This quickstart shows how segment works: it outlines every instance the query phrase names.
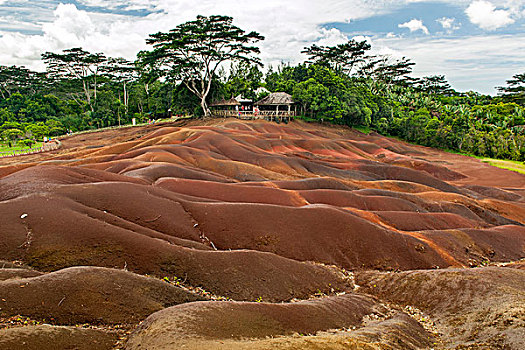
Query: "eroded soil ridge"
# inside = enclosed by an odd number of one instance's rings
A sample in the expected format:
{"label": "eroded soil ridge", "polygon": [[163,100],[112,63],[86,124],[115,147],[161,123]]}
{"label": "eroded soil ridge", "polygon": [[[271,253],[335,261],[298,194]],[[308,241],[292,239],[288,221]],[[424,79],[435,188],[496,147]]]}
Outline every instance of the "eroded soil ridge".
{"label": "eroded soil ridge", "polygon": [[0,160],[0,349],[26,348],[155,349],[191,348],[196,349],[417,349],[422,348],[525,349],[525,268],[525,177],[472,159],[345,128],[302,123],[278,124],[261,121],[216,120],[181,122],[64,137],[61,149],[47,153]]}

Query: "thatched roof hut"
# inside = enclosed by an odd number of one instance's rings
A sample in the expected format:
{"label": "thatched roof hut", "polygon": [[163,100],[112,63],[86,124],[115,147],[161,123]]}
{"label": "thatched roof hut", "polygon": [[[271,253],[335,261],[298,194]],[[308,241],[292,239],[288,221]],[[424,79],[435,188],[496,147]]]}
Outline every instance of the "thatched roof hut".
{"label": "thatched roof hut", "polygon": [[242,104],[234,98],[231,98],[231,99],[219,101],[215,102],[210,104],[210,107],[214,107],[231,106],[239,106]]}
{"label": "thatched roof hut", "polygon": [[244,105],[249,105],[253,104],[253,100],[249,99],[246,98],[241,95],[238,95],[238,96],[234,98],[240,103]]}
{"label": "thatched roof hut", "polygon": [[292,97],[292,96],[284,92],[275,92],[265,97],[259,101],[255,103],[255,105],[260,106],[289,106],[294,104],[295,102]]}

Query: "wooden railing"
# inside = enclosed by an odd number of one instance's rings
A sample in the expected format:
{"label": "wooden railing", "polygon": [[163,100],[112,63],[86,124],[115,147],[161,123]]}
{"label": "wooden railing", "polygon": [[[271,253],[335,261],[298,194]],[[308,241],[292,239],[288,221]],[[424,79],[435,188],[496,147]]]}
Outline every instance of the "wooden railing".
{"label": "wooden railing", "polygon": [[34,154],[51,151],[58,149],[61,146],[60,141],[51,141],[53,142],[46,143],[41,146],[42,147],[37,147],[26,149],[16,150],[5,152],[0,152],[0,158],[12,157],[24,155]]}
{"label": "wooden railing", "polygon": [[224,110],[213,110],[212,115],[216,117],[233,117],[245,120],[262,119],[273,121],[289,121],[295,118],[295,111],[257,111],[259,112],[251,111],[246,111]]}

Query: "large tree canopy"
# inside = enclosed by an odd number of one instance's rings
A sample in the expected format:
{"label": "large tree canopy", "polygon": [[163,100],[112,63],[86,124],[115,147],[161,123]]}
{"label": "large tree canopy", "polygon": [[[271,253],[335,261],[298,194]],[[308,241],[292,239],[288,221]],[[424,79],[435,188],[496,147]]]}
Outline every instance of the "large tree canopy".
{"label": "large tree canopy", "polygon": [[444,75],[433,75],[431,76],[427,76],[420,79],[416,85],[417,88],[428,93],[433,94],[440,94],[447,95],[453,92],[451,85],[447,81]]}
{"label": "large tree canopy", "polygon": [[228,62],[241,62],[261,64],[260,60],[254,55],[259,53],[259,49],[251,44],[265,38],[254,31],[248,33],[232,24],[232,17],[215,15],[210,17],[198,16],[196,20],[183,23],[166,33],[161,32],[150,35],[147,44],[152,45],[154,50],[138,53],[141,65],[150,65],[160,72],[160,75],[177,82],[181,82],[201,100],[201,105],[205,115],[210,115],[206,99],[210,91],[213,79],[221,64]]}
{"label": "large tree canopy", "polygon": [[525,103],[525,73],[520,73],[522,74],[517,74],[512,77],[512,79],[506,81],[507,86],[503,87],[496,88],[502,93],[504,93],[504,97],[508,100],[514,102],[524,105]]}
{"label": "large tree canopy", "polygon": [[101,53],[91,53],[86,51],[81,48],[73,48],[60,53],[47,52],[42,54],[42,58],[47,65],[48,76],[52,79],[59,80],[73,80],[80,81],[82,85],[82,90],[87,104],[93,112],[95,109],[97,96],[98,80],[97,80],[108,59]]}
{"label": "large tree canopy", "polygon": [[366,41],[357,41],[353,39],[346,43],[331,47],[313,45],[304,49],[302,52],[309,56],[309,63],[314,63],[328,66],[336,70],[350,75],[355,67],[359,64],[365,62],[366,58],[365,53],[371,49],[371,45]]}
{"label": "large tree canopy", "polygon": [[32,71],[24,67],[10,66],[0,66],[0,96],[5,99],[9,97],[14,93],[26,93],[33,94],[38,86],[39,85],[44,83],[42,73]]}

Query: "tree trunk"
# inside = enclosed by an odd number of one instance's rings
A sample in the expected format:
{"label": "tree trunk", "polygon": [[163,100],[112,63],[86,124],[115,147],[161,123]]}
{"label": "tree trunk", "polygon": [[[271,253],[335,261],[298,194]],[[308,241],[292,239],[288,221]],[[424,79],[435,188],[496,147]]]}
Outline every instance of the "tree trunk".
{"label": "tree trunk", "polygon": [[211,116],[211,113],[207,105],[206,101],[206,97],[205,96],[201,98],[201,106],[203,110],[205,118]]}
{"label": "tree trunk", "polygon": [[94,110],[93,106],[91,102],[91,98],[89,88],[89,86],[85,80],[82,81],[84,93],[86,97],[86,101],[91,111],[94,112]]}
{"label": "tree trunk", "polygon": [[[145,83],[144,84],[144,88],[146,95],[146,106],[149,112],[151,110],[149,94],[149,84]],[[144,112],[143,110],[142,112]]]}
{"label": "tree trunk", "polygon": [[124,94],[123,99],[124,97],[125,114],[127,115],[128,111],[128,104],[127,89],[126,82],[124,82]]}

